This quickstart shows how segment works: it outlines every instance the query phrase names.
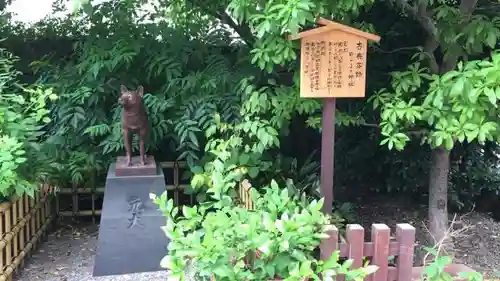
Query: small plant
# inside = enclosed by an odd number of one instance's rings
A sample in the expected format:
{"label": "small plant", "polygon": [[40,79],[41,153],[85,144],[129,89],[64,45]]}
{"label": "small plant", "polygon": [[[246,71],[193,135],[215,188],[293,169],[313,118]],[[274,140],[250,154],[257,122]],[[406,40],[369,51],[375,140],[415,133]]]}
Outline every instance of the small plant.
{"label": "small plant", "polygon": [[22,148],[22,143],[18,140],[7,135],[0,135],[0,193],[5,199],[13,193],[15,193],[19,195],[26,191],[29,194],[33,194],[35,186],[20,178],[16,171],[22,163],[26,162],[26,158],[24,156],[25,152]]}
{"label": "small plant", "polygon": [[432,248],[428,247],[424,247],[424,250],[428,253],[423,257],[424,270],[420,280],[431,281],[450,281],[457,277],[469,281],[483,281],[483,277],[481,273],[475,272],[460,272],[454,276],[445,270],[447,266],[452,265],[452,257],[445,254],[451,247],[450,243],[453,238],[461,237],[469,227],[465,226],[455,229],[456,219],[457,219],[455,214],[449,226],[446,231],[444,237],[439,240],[436,240],[436,244]]}
{"label": "small plant", "polygon": [[333,280],[337,274],[345,274],[347,280],[360,280],[377,269],[374,265],[350,270],[351,261],[339,264],[339,253],[335,252],[328,260],[319,260],[316,256],[321,239],[328,238],[326,232],[331,226],[329,217],[321,212],[323,201],[304,202],[296,196],[290,196],[287,188],[280,189],[274,180],[270,185],[263,188],[265,192],[262,196],[254,191],[252,195],[256,210],[251,211],[242,207],[226,205],[217,208],[212,204],[203,204],[199,206],[178,208],[173,206],[173,200],[168,200],[165,193],[158,197],[152,193],[152,198],[167,218],[167,224],[163,229],[170,240],[168,254],[161,261],[162,266],[171,270],[173,275],[184,280],[186,265],[191,266],[196,270],[196,280],[211,280],[224,281],[249,280],[266,281],[275,279],[292,280],[319,280],[319,274],[325,280]]}
{"label": "small plant", "polygon": [[[446,266],[452,264],[452,258],[449,256],[445,256],[439,255],[438,249],[430,248],[424,248],[432,257],[433,261],[425,265],[424,271],[421,280],[430,281],[450,281],[454,279],[451,274],[445,271]],[[481,273],[477,272],[460,272],[457,276],[469,281],[483,281],[483,277]]]}

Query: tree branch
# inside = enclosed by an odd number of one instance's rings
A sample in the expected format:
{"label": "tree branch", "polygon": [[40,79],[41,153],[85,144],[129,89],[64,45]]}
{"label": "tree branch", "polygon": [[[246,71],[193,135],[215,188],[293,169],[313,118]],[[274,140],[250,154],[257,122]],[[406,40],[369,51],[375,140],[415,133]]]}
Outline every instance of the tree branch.
{"label": "tree branch", "polygon": [[463,15],[466,17],[466,21],[464,22],[468,23],[469,22],[472,15],[472,14],[476,8],[478,3],[478,0],[462,0],[459,8]]}
{"label": "tree branch", "polygon": [[[460,3],[459,9],[463,18],[463,20],[460,25],[462,27],[469,23],[473,13],[477,6],[478,0],[462,0]],[[457,66],[458,60],[460,56],[456,51],[452,53],[444,56],[444,60],[439,70],[440,73],[445,73],[452,70]]]}
{"label": "tree branch", "polygon": [[374,49],[382,53],[388,54],[393,53],[394,53],[407,50],[414,50],[419,48],[421,46],[404,47],[398,48],[391,50],[387,51],[380,48],[374,45],[369,46],[369,47]]}
{"label": "tree branch", "polygon": [[[404,11],[411,15],[422,27],[427,32],[428,36],[424,46],[424,50],[427,55],[429,64],[429,68],[432,73],[436,74],[448,72],[456,67],[460,54],[455,52],[444,56],[443,62],[439,65],[434,54],[434,53],[440,45],[439,39],[437,36],[437,28],[428,9],[428,1],[417,1],[418,4],[410,5],[407,0],[395,0],[396,4]],[[477,6],[478,0],[462,0],[459,5],[459,9],[463,17],[463,21],[461,22],[461,26],[465,25],[469,23],[473,12]]]}
{"label": "tree branch", "polygon": [[237,23],[223,10],[217,10],[219,11],[215,11],[214,16],[219,19],[222,23],[226,24],[235,30],[241,38],[247,45],[252,46],[255,41],[255,39],[250,29],[247,25],[241,25]]}
{"label": "tree branch", "polygon": [[429,133],[430,132],[426,129],[422,129],[420,130],[406,132],[408,133],[406,134],[417,137],[421,137]]}
{"label": "tree branch", "polygon": [[438,63],[434,54],[435,50],[439,47],[439,43],[437,39],[434,37],[429,36],[424,46],[424,51],[427,55],[427,59],[429,64],[429,69],[432,74],[438,74],[440,69]]}
{"label": "tree branch", "polygon": [[420,4],[410,5],[407,0],[396,0],[397,5],[404,11],[411,15],[421,26],[426,32],[428,36],[426,41],[424,45],[424,52],[426,53],[430,72],[436,74],[439,72],[439,65],[434,54],[434,53],[439,46],[439,42],[437,36],[437,28],[432,18],[432,16],[428,10],[427,1],[420,1]]}
{"label": "tree branch", "polygon": [[415,4],[413,6],[408,3],[408,0],[395,0],[396,3],[403,11],[407,13],[421,25],[428,34],[430,36],[437,36],[437,27],[432,19],[432,15],[427,11],[427,5],[426,1],[421,1],[420,5]]}
{"label": "tree branch", "polygon": [[366,127],[379,128],[380,128],[380,125],[378,124],[372,124],[368,123],[364,122],[366,123],[359,123],[358,125]]}
{"label": "tree branch", "polygon": [[223,24],[225,24],[232,28],[241,38],[247,45],[252,46],[255,41],[255,39],[250,29],[247,25],[241,25],[236,22],[226,13],[224,5],[215,7],[207,5],[204,1],[188,0],[193,5],[197,7],[206,13],[216,18]]}

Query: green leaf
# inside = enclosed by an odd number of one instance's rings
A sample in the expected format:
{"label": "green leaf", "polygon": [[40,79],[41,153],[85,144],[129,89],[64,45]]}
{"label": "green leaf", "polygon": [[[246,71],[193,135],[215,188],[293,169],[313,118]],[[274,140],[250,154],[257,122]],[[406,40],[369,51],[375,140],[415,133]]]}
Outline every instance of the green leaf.
{"label": "green leaf", "polygon": [[444,144],[446,149],[450,151],[451,151],[454,145],[454,144],[453,140],[451,136],[450,136],[446,138],[445,139],[445,144]]}
{"label": "green leaf", "polygon": [[160,266],[163,268],[170,269],[170,270],[175,269],[175,262],[174,264],[172,256],[168,255],[167,255],[163,257],[160,262]]}
{"label": "green leaf", "polygon": [[375,273],[379,268],[378,266],[374,265],[369,265],[363,268],[364,273],[368,275],[371,274]]}
{"label": "green leaf", "polygon": [[208,138],[212,136],[216,133],[217,128],[216,125],[212,125],[208,127],[205,132],[206,137]]}
{"label": "green leaf", "polygon": [[195,174],[191,180],[191,187],[194,188],[198,188],[204,185],[205,179],[204,175],[200,174]]}
{"label": "green leaf", "polygon": [[27,158],[21,157],[15,159],[15,163],[22,164],[20,163],[25,163],[27,160]]}
{"label": "green leaf", "polygon": [[191,173],[195,174],[199,174],[203,173],[203,168],[199,166],[192,166],[190,169]]}
{"label": "green leaf", "polygon": [[435,147],[437,147],[441,146],[443,142],[443,138],[439,136],[435,137]]}
{"label": "green leaf", "polygon": [[323,268],[328,269],[333,269],[337,267],[338,265],[339,255],[339,251],[334,251],[331,256],[327,259],[323,265]]}
{"label": "green leaf", "polygon": [[58,96],[55,94],[51,94],[47,97],[52,101],[54,101],[58,99]]}
{"label": "green leaf", "polygon": [[487,46],[493,49],[495,48],[497,40],[497,34],[495,30],[489,32],[486,38],[486,42]]}
{"label": "green leaf", "polygon": [[195,132],[189,132],[188,134],[191,142],[197,147],[199,146],[198,141],[195,134],[193,133]]}
{"label": "green leaf", "polygon": [[286,232],[285,231],[284,224],[282,220],[277,220],[276,219],[275,224],[276,229],[282,233]]}
{"label": "green leaf", "polygon": [[431,248],[429,247],[423,246],[423,249],[427,252],[433,255],[433,256],[437,256],[438,254],[437,250],[435,248]]}
{"label": "green leaf", "polygon": [[458,96],[462,94],[464,90],[464,85],[465,79],[463,78],[459,78],[453,85],[450,91],[450,95],[453,96]]}
{"label": "green leaf", "polygon": [[354,261],[353,259],[349,259],[347,260],[342,264],[342,268],[347,269],[351,268],[352,265]]}
{"label": "green leaf", "polygon": [[300,267],[299,274],[302,276],[306,277],[311,275],[312,274],[311,261],[304,261],[306,262],[302,262]]}
{"label": "green leaf", "polygon": [[467,131],[465,134],[467,138],[467,141],[470,142],[471,142],[478,137],[478,135],[479,131],[477,130],[473,130],[475,131]]}
{"label": "green leaf", "polygon": [[241,154],[239,157],[239,163],[242,165],[247,165],[250,158],[251,157],[247,154]]}
{"label": "green leaf", "polygon": [[494,90],[490,88],[485,88],[484,92],[485,94],[488,98],[490,102],[490,103],[496,107],[496,105],[497,99],[496,94]]}
{"label": "green leaf", "polygon": [[388,144],[388,149],[391,150],[392,150],[394,146],[394,142],[395,142],[393,138],[390,138]]}
{"label": "green leaf", "polygon": [[218,266],[212,269],[215,276],[220,277],[227,277],[231,275],[231,269],[226,265],[221,265],[219,264]]}
{"label": "green leaf", "polygon": [[270,248],[269,248],[272,243],[272,241],[270,240],[265,241],[260,247],[258,247],[259,250],[267,256],[270,254]]}
{"label": "green leaf", "polygon": [[252,178],[256,178],[256,176],[257,176],[259,172],[259,168],[257,167],[250,167],[248,170],[248,175]]}
{"label": "green leaf", "polygon": [[275,276],[276,274],[275,265],[273,264],[266,264],[265,266],[265,270],[268,276]]}

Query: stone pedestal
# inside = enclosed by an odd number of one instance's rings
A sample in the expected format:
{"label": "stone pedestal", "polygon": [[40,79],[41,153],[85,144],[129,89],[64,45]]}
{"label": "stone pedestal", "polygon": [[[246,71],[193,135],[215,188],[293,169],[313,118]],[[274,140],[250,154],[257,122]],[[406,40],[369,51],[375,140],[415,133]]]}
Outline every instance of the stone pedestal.
{"label": "stone pedestal", "polygon": [[105,189],[94,268],[92,276],[104,276],[164,270],[160,266],[160,262],[167,252],[168,239],[160,228],[166,224],[165,218],[149,197],[149,193],[162,194],[165,190],[165,181],[163,173],[160,167],[156,167],[154,175],[138,175],[120,176],[116,174],[117,169],[116,163],[109,166]]}
{"label": "stone pedestal", "polygon": [[121,157],[117,157],[115,173],[116,176],[140,176],[153,175],[157,175],[157,168],[156,163],[153,156],[147,156],[145,165],[140,165],[140,156],[135,156],[131,158],[131,166],[127,166],[127,158],[123,156],[119,156]]}

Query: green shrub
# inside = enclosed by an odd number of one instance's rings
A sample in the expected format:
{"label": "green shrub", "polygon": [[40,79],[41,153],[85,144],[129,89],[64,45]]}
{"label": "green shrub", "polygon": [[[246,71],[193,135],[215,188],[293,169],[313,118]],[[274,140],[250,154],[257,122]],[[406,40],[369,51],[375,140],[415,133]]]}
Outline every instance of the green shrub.
{"label": "green shrub", "polygon": [[45,124],[51,121],[47,116],[46,102],[48,98],[54,100],[58,97],[49,90],[44,90],[37,86],[26,87],[18,83],[18,76],[21,74],[15,69],[14,65],[18,59],[10,53],[0,48],[0,194],[3,200],[7,200],[11,195],[21,195],[25,193],[33,195],[37,185],[33,183],[36,176],[33,165],[30,160],[36,160],[36,156],[40,149],[37,143],[38,137],[43,134],[42,130]]}
{"label": "green shrub", "polygon": [[162,266],[172,271],[173,275],[185,278],[186,264],[196,271],[196,280],[209,280],[213,277],[218,281],[253,280],[266,281],[278,277],[287,280],[318,280],[320,273],[324,280],[333,280],[336,274],[346,274],[348,280],[361,280],[368,274],[376,270],[375,266],[365,267],[349,271],[352,260],[339,265],[339,252],[334,253],[327,261],[318,260],[317,252],[321,239],[329,237],[326,233],[332,226],[330,218],[321,212],[323,200],[308,202],[304,197],[290,196],[287,188],[280,189],[274,180],[271,185],[263,188],[265,192],[262,196],[254,191],[252,195],[256,210],[248,210],[242,207],[227,205],[215,208],[213,204],[203,204],[199,206],[178,208],[173,206],[173,200],[167,200],[166,192],[158,197],[152,193],[152,198],[167,218],[167,224],[163,229],[170,240],[168,248],[169,252],[161,262]]}

